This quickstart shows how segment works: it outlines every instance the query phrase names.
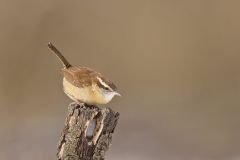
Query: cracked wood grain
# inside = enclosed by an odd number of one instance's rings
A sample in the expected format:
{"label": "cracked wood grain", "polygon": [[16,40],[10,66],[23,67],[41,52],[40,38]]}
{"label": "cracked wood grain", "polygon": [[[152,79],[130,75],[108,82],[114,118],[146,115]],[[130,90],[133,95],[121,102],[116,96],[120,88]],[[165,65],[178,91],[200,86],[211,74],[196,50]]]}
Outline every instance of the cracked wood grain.
{"label": "cracked wood grain", "polygon": [[115,112],[109,108],[100,108],[96,106],[91,106],[84,104],[79,104],[74,102],[69,105],[68,109],[68,113],[66,119],[64,127],[58,146],[57,152],[57,156],[58,160],[104,160],[105,153],[108,149],[111,143],[112,139],[112,135],[117,124],[119,117],[119,113]]}

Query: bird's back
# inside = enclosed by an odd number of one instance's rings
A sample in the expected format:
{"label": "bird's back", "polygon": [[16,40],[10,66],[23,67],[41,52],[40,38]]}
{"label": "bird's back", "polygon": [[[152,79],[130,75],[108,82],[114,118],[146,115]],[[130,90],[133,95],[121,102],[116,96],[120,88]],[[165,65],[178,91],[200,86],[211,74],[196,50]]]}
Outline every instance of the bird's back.
{"label": "bird's back", "polygon": [[115,85],[108,79],[104,77],[101,73],[95,71],[87,67],[75,66],[73,66],[66,69],[65,67],[63,70],[63,74],[67,81],[68,81],[75,86],[81,88],[85,87],[90,86],[94,83],[94,84],[101,85],[98,78],[102,78],[100,79],[105,82],[108,85],[114,90],[116,90],[117,89]]}

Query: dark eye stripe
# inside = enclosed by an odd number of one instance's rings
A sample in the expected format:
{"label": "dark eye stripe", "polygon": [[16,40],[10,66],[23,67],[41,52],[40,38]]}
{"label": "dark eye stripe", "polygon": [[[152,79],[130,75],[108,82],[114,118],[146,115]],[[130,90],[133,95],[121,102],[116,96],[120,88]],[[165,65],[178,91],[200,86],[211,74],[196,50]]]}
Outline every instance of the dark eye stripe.
{"label": "dark eye stripe", "polygon": [[104,86],[102,87],[106,90],[109,90],[109,88]]}
{"label": "dark eye stripe", "polygon": [[100,87],[106,90],[110,90],[110,88],[108,87],[106,87],[99,82],[98,84],[99,86]]}

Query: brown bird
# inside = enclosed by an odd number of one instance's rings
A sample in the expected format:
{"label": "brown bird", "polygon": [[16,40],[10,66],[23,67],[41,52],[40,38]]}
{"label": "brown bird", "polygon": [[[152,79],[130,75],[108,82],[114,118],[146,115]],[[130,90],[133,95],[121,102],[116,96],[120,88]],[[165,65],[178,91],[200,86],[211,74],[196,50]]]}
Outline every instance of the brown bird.
{"label": "brown bird", "polygon": [[86,67],[76,66],[72,66],[66,59],[62,54],[52,43],[48,43],[48,46],[53,52],[60,60],[62,63],[64,67],[62,70],[63,74],[63,89],[69,98],[70,97],[73,101],[89,104],[91,105],[106,104],[111,101],[114,96],[122,96],[117,92],[117,88],[113,82],[112,82],[101,74],[91,69]]}

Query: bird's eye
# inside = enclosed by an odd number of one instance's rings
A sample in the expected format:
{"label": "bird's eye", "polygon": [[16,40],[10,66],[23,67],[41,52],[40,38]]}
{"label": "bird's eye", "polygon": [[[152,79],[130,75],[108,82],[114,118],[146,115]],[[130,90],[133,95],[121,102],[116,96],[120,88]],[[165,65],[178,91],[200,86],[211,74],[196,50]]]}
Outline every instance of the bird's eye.
{"label": "bird's eye", "polygon": [[111,89],[108,87],[103,88],[108,91]]}

